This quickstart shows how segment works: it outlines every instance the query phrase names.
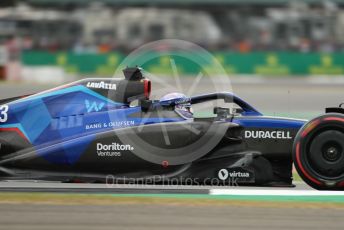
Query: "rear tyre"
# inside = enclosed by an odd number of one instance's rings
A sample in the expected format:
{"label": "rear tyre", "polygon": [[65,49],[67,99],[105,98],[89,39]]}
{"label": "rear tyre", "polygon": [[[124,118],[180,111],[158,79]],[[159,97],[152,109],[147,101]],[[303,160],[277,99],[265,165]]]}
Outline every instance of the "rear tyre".
{"label": "rear tyre", "polygon": [[332,113],[315,118],[303,126],[299,131],[295,139],[293,149],[293,160],[297,171],[303,180],[312,187],[319,190],[344,190],[344,115]]}

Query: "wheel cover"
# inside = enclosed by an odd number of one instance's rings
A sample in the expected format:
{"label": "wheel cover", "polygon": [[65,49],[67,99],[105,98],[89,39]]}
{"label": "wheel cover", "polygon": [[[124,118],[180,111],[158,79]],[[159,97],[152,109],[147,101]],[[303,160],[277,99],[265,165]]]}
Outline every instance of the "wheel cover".
{"label": "wheel cover", "polygon": [[311,170],[322,177],[330,178],[334,178],[342,176],[344,172],[344,133],[339,130],[328,130],[320,133],[314,137],[307,148],[307,154],[306,159]]}

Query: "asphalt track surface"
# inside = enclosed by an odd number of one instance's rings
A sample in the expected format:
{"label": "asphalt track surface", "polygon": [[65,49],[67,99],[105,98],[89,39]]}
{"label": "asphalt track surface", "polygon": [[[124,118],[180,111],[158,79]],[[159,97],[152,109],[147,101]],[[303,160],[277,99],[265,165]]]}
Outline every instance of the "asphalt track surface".
{"label": "asphalt track surface", "polygon": [[[94,195],[88,193],[96,193],[100,196],[113,194],[117,196],[122,194],[141,193],[155,197],[159,194],[178,193],[190,193],[198,195],[205,193],[207,189],[242,189],[254,192],[256,188],[248,187],[239,187],[235,188],[191,186],[184,187],[174,186],[142,186],[138,190],[138,186],[130,185],[116,185],[112,187],[99,184],[70,184],[47,182],[5,181],[0,183],[0,191],[13,195],[13,192],[38,192],[42,191],[68,195],[68,192],[84,193],[83,200],[78,204],[74,204],[72,199],[62,203],[37,200],[33,202],[19,202],[7,201],[0,196],[0,229],[12,230],[19,230],[26,229],[30,230],[65,229],[87,230],[92,229],[128,229],[132,230],[139,229],[227,229],[236,229],[240,230],[253,229],[310,229],[314,230],[333,229],[341,229],[344,223],[344,207],[322,208],[321,204],[312,206],[304,202],[305,206],[298,204],[294,206],[288,202],[276,203],[262,200],[261,202],[231,201],[218,201],[214,203],[199,202],[194,203],[192,199],[181,199],[177,202],[167,199],[163,199],[158,202],[149,202],[132,201],[135,197],[129,197],[129,201],[121,202],[121,196],[118,203],[88,203],[88,199],[94,199]],[[303,184],[297,184],[296,188],[257,188],[268,191],[303,191],[310,188]]]}
{"label": "asphalt track surface", "polygon": [[329,230],[342,229],[344,222],[343,211],[323,209],[306,209],[263,207],[231,206],[206,206],[170,205],[166,204],[154,205],[141,204],[123,205],[104,205],[96,206],[92,205],[70,206],[55,205],[7,204],[0,205],[0,229],[12,230],[20,230],[75,229],[80,230],[93,229],[102,229],[106,230],[121,229],[128,229],[132,230],[141,229],[179,229],[197,230],[202,229],[236,229],[240,230],[255,229],[294,229]]}
{"label": "asphalt track surface", "polygon": [[[166,203],[152,204],[140,204],[92,205],[54,204],[7,203],[0,200],[0,229],[30,229],[34,230],[45,229],[128,229],[238,229],[242,230],[251,229],[341,229],[344,224],[344,209],[330,208],[323,209],[318,208],[283,206],[264,206],[264,204],[257,205],[249,203],[244,205],[236,203],[223,205],[192,205],[185,200],[185,204],[170,204]],[[286,115],[304,117],[308,117],[323,113],[326,106],[336,106],[344,101],[343,89],[344,85],[342,78],[270,79],[250,78],[232,79],[232,87],[234,92],[239,95],[264,113],[276,115]],[[42,183],[32,182],[13,181],[0,183],[0,191],[11,194],[15,191],[34,192],[82,193],[91,195],[100,193],[109,194],[135,193],[156,194],[177,193],[200,194],[206,193],[209,188],[203,187],[153,187],[137,188],[123,185],[110,188],[105,185],[93,184],[67,184],[46,182]],[[53,85],[42,85],[9,83],[0,84],[0,98],[10,97],[32,93],[51,88]],[[205,80],[197,88],[193,94],[215,91],[209,85],[209,81]],[[304,184],[297,184],[296,188],[283,188],[288,191],[314,191]],[[186,86],[192,84],[193,79],[185,78],[182,83]],[[258,188],[268,191],[277,191],[282,188]],[[240,187],[240,189],[253,191],[257,188],[247,187]],[[160,88],[158,84],[153,83],[153,91]],[[166,89],[162,94],[170,91]]]}
{"label": "asphalt track surface", "polygon": [[97,206],[90,205],[74,206],[48,205],[35,205],[5,204],[0,206],[0,217],[1,229],[12,230],[20,230],[24,229],[33,230],[62,229],[76,229],[80,230],[91,229],[128,229],[132,230],[139,229],[224,229],[265,229],[310,229],[314,230],[333,229],[341,229],[344,223],[343,212],[335,210],[281,208],[259,207],[231,206],[211,206],[199,207],[201,206],[158,205],[137,204],[133,205]]}

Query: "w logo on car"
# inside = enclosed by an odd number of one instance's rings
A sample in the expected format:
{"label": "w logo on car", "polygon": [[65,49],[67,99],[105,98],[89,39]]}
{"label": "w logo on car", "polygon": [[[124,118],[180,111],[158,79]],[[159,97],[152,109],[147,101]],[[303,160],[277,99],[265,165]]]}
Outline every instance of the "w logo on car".
{"label": "w logo on car", "polygon": [[105,103],[99,103],[99,104],[96,102],[90,102],[89,100],[85,100],[85,105],[87,109],[87,112],[91,112],[94,111],[98,112],[99,111],[104,107]]}

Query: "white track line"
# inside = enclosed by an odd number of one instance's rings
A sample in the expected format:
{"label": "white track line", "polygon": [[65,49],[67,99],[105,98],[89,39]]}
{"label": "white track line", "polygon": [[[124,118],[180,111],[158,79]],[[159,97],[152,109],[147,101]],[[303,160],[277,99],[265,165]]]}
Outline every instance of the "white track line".
{"label": "white track line", "polygon": [[326,191],[306,190],[288,190],[282,189],[272,190],[254,189],[250,190],[240,189],[211,189],[209,194],[212,195],[225,195],[246,196],[344,196],[344,191]]}
{"label": "white track line", "polygon": [[321,77],[313,77],[315,76],[307,78],[306,78],[308,83],[314,84],[316,85],[333,84],[344,84],[344,77],[342,76],[331,77],[327,76]]}

